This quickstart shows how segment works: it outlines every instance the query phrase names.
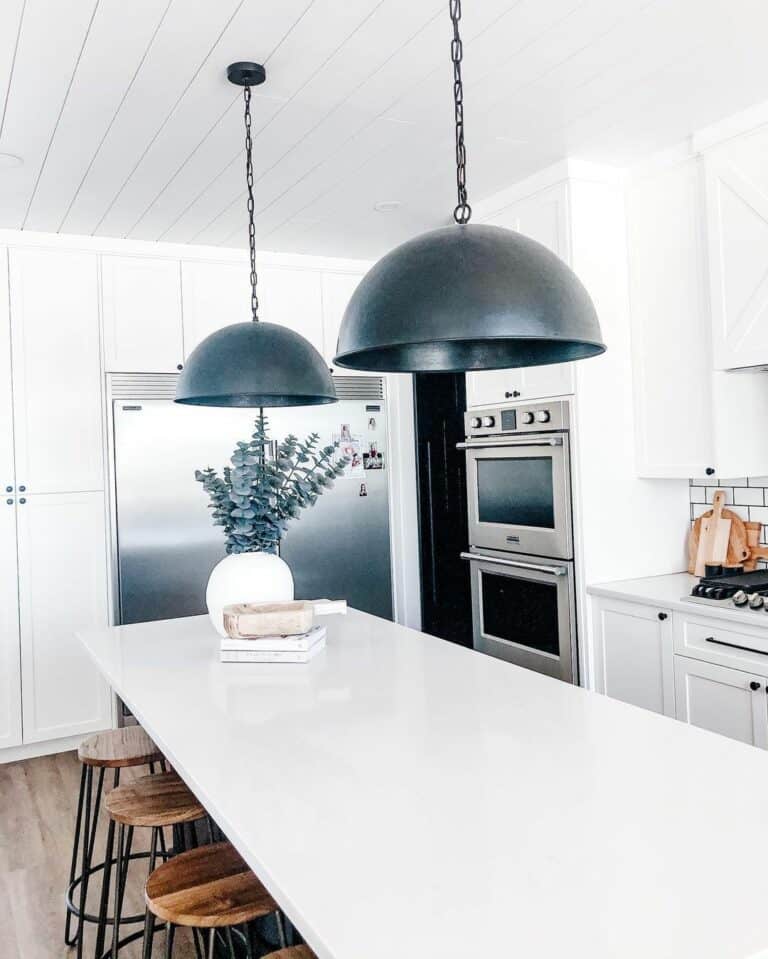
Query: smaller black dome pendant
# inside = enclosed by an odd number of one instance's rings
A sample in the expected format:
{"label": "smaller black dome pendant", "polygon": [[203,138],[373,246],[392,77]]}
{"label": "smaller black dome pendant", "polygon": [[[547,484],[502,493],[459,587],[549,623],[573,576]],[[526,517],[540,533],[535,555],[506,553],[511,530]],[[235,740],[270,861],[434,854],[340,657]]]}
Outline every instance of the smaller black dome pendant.
{"label": "smaller black dome pendant", "polygon": [[231,82],[244,87],[246,146],[246,175],[248,198],[249,236],[252,322],[235,323],[216,331],[201,341],[188,358],[177,384],[175,403],[220,407],[272,407],[317,405],[338,402],[330,372],[322,356],[308,340],[288,328],[259,320],[257,291],[250,100],[250,87],[264,82],[266,74],[263,65],[249,62],[239,62],[229,65],[228,77]]}
{"label": "smaller black dome pendant", "polygon": [[605,351],[597,315],[587,291],[571,269],[544,246],[513,231],[486,225],[470,226],[471,208],[467,200],[461,67],[462,49],[459,27],[462,0],[448,0],[453,28],[451,52],[453,62],[458,204],[453,212],[457,225],[437,229],[403,243],[380,259],[360,282],[343,316],[334,363],[342,367],[380,372],[464,371],[554,364],[594,356]]}

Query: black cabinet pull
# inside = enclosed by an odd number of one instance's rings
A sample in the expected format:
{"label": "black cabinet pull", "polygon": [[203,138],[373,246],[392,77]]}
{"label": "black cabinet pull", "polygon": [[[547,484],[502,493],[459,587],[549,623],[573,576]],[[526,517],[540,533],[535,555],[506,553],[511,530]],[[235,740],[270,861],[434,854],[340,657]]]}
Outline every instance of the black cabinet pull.
{"label": "black cabinet pull", "polygon": [[734,649],[741,650],[762,655],[768,655],[765,650],[762,650],[733,643],[726,642],[721,640],[717,640],[714,636],[705,637],[705,642]]}
{"label": "black cabinet pull", "polygon": [[520,391],[516,390],[511,391],[513,392],[506,391],[505,394],[505,398],[509,399],[510,398],[516,398],[520,396]]}
{"label": "black cabinet pull", "polygon": [[668,614],[664,612],[659,612],[658,614],[658,618],[660,621],[664,621],[668,619]]}
{"label": "black cabinet pull", "polygon": [[752,691],[756,691],[760,689],[761,688],[761,684],[759,682],[755,681],[751,681],[749,685]]}
{"label": "black cabinet pull", "polygon": [[713,476],[715,472],[715,468],[711,467],[707,467],[705,471],[707,476]]}

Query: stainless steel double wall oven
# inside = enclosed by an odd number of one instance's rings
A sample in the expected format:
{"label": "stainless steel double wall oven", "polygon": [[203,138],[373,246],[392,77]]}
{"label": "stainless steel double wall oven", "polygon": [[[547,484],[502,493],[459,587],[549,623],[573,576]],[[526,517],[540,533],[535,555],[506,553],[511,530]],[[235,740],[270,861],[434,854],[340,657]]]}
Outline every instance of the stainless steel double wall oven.
{"label": "stainless steel double wall oven", "polygon": [[471,411],[465,415],[466,441],[458,446],[466,451],[470,549],[461,555],[471,564],[474,648],[531,669],[574,683],[578,681],[578,665],[574,583],[569,408],[566,401],[551,401],[538,404]]}

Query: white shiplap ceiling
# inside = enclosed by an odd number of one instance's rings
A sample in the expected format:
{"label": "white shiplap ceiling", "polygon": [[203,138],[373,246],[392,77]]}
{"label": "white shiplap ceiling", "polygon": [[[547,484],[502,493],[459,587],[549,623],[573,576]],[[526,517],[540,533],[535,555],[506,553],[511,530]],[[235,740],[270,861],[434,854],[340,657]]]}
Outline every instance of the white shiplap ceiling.
{"label": "white shiplap ceiling", "polygon": [[[260,248],[344,256],[374,257],[408,236],[447,221],[454,201],[448,0],[0,0],[0,151],[23,157],[22,166],[0,170],[0,227],[231,246],[245,243],[241,92],[227,83],[224,69],[233,60],[254,59],[266,63],[268,82],[253,95],[257,241]],[[567,155],[624,166],[738,110],[768,99],[768,4],[763,0],[464,0],[465,78],[470,200],[476,201]],[[378,214],[375,202],[400,200],[397,211]]]}

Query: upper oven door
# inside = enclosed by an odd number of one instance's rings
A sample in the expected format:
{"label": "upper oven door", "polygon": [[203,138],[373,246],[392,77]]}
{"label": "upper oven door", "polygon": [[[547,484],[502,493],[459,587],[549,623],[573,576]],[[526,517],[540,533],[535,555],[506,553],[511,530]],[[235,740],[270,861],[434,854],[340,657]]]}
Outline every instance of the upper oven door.
{"label": "upper oven door", "polygon": [[475,547],[509,551],[570,560],[573,556],[571,507],[569,436],[565,433],[493,440],[469,440],[460,446],[466,450],[470,544]]}

